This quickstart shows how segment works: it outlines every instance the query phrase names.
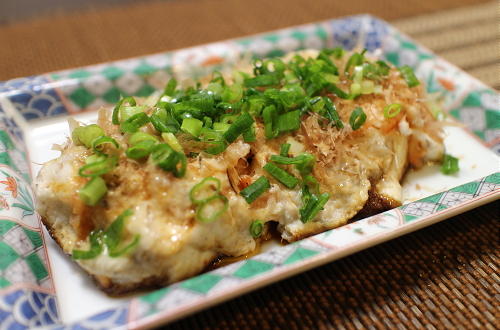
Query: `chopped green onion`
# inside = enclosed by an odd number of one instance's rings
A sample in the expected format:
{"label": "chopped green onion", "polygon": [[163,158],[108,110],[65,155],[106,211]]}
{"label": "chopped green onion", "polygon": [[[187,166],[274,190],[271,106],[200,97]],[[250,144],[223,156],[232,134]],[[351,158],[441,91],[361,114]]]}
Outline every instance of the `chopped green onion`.
{"label": "chopped green onion", "polygon": [[211,128],[213,124],[213,122],[212,118],[211,118],[207,116],[206,115],[203,119],[203,126],[207,128]]}
{"label": "chopped green onion", "polygon": [[253,238],[259,238],[262,234],[264,228],[264,224],[263,221],[259,220],[253,220],[251,224],[249,229],[250,233]]}
{"label": "chopped green onion", "polygon": [[419,85],[420,83],[415,74],[412,68],[406,65],[403,66],[398,68],[401,74],[405,80],[409,88],[410,87],[411,88]]}
{"label": "chopped green onion", "polygon": [[307,186],[308,189],[313,191],[313,193],[318,194],[319,192],[319,183],[317,179],[313,176],[309,174],[309,175],[304,176],[303,181],[304,185]]}
{"label": "chopped green onion", "polygon": [[245,189],[241,190],[240,195],[243,196],[247,203],[250,204],[266,191],[270,189],[270,185],[269,181],[266,177],[262,176],[257,179],[257,180],[247,187]]}
{"label": "chopped green onion", "polygon": [[459,170],[459,159],[448,154],[445,154],[442,162],[441,171],[443,174],[450,175],[458,172]]}
{"label": "chopped green onion", "polygon": [[286,171],[277,166],[272,163],[268,163],[262,168],[266,171],[274,178],[281,183],[287,187],[287,188],[292,189],[299,183],[299,180],[295,177]]}
{"label": "chopped green onion", "polygon": [[243,139],[245,143],[255,142],[256,140],[255,128],[253,124],[250,128],[243,132]]}
{"label": "chopped green onion", "polygon": [[335,106],[329,97],[324,97],[323,99],[325,103],[326,113],[325,117],[331,122],[333,122],[335,126],[339,129],[343,128],[344,126],[337,111]]}
{"label": "chopped green onion", "polygon": [[350,93],[351,93],[350,97],[354,99],[355,98],[361,94],[362,88],[360,83],[354,82],[350,85]]}
{"label": "chopped green onion", "polygon": [[125,219],[133,214],[131,210],[127,209],[114,220],[108,228],[104,231],[103,236],[103,240],[107,247],[109,256],[114,258],[119,257],[129,252],[138,245],[140,239],[140,235],[135,235],[131,242],[127,245],[120,248],[120,245],[122,245],[123,237],[123,232],[125,225]]}
{"label": "chopped green onion", "polygon": [[142,113],[148,108],[145,106],[122,106],[119,111],[120,115],[120,122],[122,122],[122,123],[126,121],[133,116],[140,113]]}
{"label": "chopped green onion", "polygon": [[323,208],[325,204],[326,204],[330,197],[328,193],[323,193],[318,197],[313,194],[308,198],[306,205],[299,210],[301,217],[301,221],[306,224],[308,221],[313,220],[316,216]]}
{"label": "chopped green onion", "polygon": [[230,124],[234,123],[234,121],[239,117],[236,115],[230,114],[226,114],[221,116],[221,122],[225,124]]}
{"label": "chopped green onion", "polygon": [[226,150],[226,149],[228,145],[225,141],[213,141],[215,142],[211,142],[211,143],[213,146],[206,149],[205,152],[209,154],[216,155],[221,153]]}
{"label": "chopped green onion", "polygon": [[80,189],[79,194],[81,200],[87,205],[91,206],[95,206],[106,193],[107,191],[107,187],[105,181],[101,177],[97,176],[86,183],[82,189]]}
{"label": "chopped green onion", "polygon": [[82,250],[73,250],[72,253],[72,258],[75,259],[92,259],[96,257],[101,254],[103,250],[102,241],[102,231],[92,231],[90,234],[89,238],[90,244],[90,249],[86,251]]}
{"label": "chopped green onion", "polygon": [[315,162],[315,157],[311,154],[307,153],[303,153],[293,158],[284,157],[280,155],[272,155],[270,158],[271,161],[280,164],[286,165],[290,165],[294,164],[297,169],[302,175],[306,175],[312,172]]}
{"label": "chopped green onion", "polygon": [[231,125],[229,128],[223,135],[225,139],[228,143],[231,143],[236,140],[239,135],[243,132],[247,130],[253,125],[254,121],[254,120],[251,115],[247,113],[244,113],[238,117]]}
{"label": "chopped green onion", "polygon": [[340,88],[333,84],[330,84],[327,89],[334,94],[339,97],[343,99],[349,99],[350,97],[350,95],[342,90]]}
{"label": "chopped green onion", "polygon": [[222,101],[232,103],[234,103],[238,101],[242,98],[243,94],[243,87],[239,84],[236,83],[230,86],[226,86],[221,94]]}
{"label": "chopped green onion", "polygon": [[176,87],[177,87],[177,83],[176,79],[172,78],[171,78],[168,82],[165,88],[164,93],[165,95],[172,96],[174,95]]}
{"label": "chopped green onion", "polygon": [[224,123],[220,122],[217,122],[213,123],[213,130],[219,132],[223,133],[227,131],[231,125],[231,124]]}
{"label": "chopped green onion", "polygon": [[291,111],[283,114],[278,117],[277,125],[277,129],[279,133],[289,132],[294,131],[300,128],[300,110],[294,110],[296,111]]}
{"label": "chopped green onion", "polygon": [[192,135],[193,136],[198,137],[200,133],[203,126],[203,122],[201,120],[194,118],[184,118],[182,122],[181,129],[183,131]]}
{"label": "chopped green onion", "polygon": [[151,140],[143,140],[130,147],[126,150],[126,155],[128,158],[135,159],[140,159],[148,156],[151,152],[153,147],[156,143],[155,141]]}
{"label": "chopped green onion", "polygon": [[144,125],[149,122],[149,118],[146,113],[142,112],[140,112],[133,115],[123,122],[121,123],[120,128],[122,132],[127,133],[133,133],[137,131],[138,129]]}
{"label": "chopped green onion", "polygon": [[173,133],[162,133],[161,135],[164,141],[173,149],[178,152],[183,153],[183,148],[176,137]]}
{"label": "chopped green onion", "polygon": [[274,73],[269,73],[267,74],[260,75],[250,78],[245,78],[244,83],[245,87],[251,87],[270,86],[275,86],[280,84],[281,81],[280,76]]}
{"label": "chopped green onion", "polygon": [[105,145],[112,145],[116,148],[118,149],[119,145],[116,140],[108,136],[101,136],[95,139],[94,139],[92,143],[92,147],[95,152],[102,152],[102,149],[103,151]]}
{"label": "chopped green onion", "polygon": [[209,198],[198,206],[196,212],[196,216],[197,220],[206,223],[212,222],[220,217],[228,208],[228,199],[222,194],[219,193]]}
{"label": "chopped green onion", "polygon": [[221,94],[224,90],[223,86],[222,84],[217,82],[213,82],[213,79],[212,82],[207,85],[207,90],[215,94]]}
{"label": "chopped green onion", "polygon": [[83,144],[88,148],[92,148],[92,142],[97,138],[105,134],[102,128],[95,124],[90,125],[78,127],[73,130],[72,135],[73,142],[77,145]]}
{"label": "chopped green onion", "polygon": [[375,84],[373,81],[369,80],[363,80],[361,83],[361,94],[370,94],[374,93],[375,88]]}
{"label": "chopped green onion", "polygon": [[296,169],[297,169],[302,176],[309,175],[312,171],[316,161],[315,157],[311,154],[307,153],[303,153],[303,154],[298,156],[298,157],[302,157],[302,161],[299,163],[295,164]]}
{"label": "chopped green onion", "polygon": [[117,164],[118,160],[117,156],[110,156],[106,157],[103,157],[96,161],[91,163],[88,163],[79,169],[79,175],[83,177],[96,177],[102,175],[111,171]]}
{"label": "chopped green onion", "polygon": [[104,154],[102,154],[98,153],[100,154],[95,154],[89,155],[89,156],[85,158],[85,164],[90,164],[96,162],[102,161],[106,159],[108,156]]}
{"label": "chopped green onion", "polygon": [[349,74],[349,71],[351,67],[354,67],[362,64],[364,60],[364,58],[363,53],[353,53],[348,60],[345,67],[344,72],[346,75]]}
{"label": "chopped green onion", "polygon": [[176,151],[167,144],[162,143],[155,145],[152,149],[151,154],[151,158],[154,164],[155,164],[164,170],[169,171],[173,173],[175,177],[183,177],[186,171],[187,162],[185,154]]}
{"label": "chopped green onion", "polygon": [[353,130],[356,130],[360,128],[365,122],[367,118],[367,117],[362,108],[360,107],[356,107],[351,114],[349,121],[350,125]]}
{"label": "chopped green onion", "polygon": [[276,107],[273,105],[272,105],[265,107],[263,110],[263,118],[264,124],[265,136],[267,139],[271,139],[277,136],[278,132],[276,128],[275,128],[277,125],[278,115]]}
{"label": "chopped green onion", "polygon": [[399,114],[402,108],[402,105],[397,103],[393,103],[384,107],[384,117],[388,119],[395,117]]}
{"label": "chopped green onion", "polygon": [[150,134],[142,132],[135,132],[129,137],[128,142],[129,144],[133,146],[141,142],[146,141],[158,142],[158,139],[154,136]]}
{"label": "chopped green onion", "polygon": [[119,113],[120,109],[124,104],[128,104],[131,106],[135,106],[136,104],[136,102],[134,98],[132,97],[125,97],[127,98],[122,98],[116,105],[113,110],[112,115],[112,122],[115,126],[116,125],[120,124]]}
{"label": "chopped green onion", "polygon": [[[173,116],[169,113],[166,108],[157,108],[150,117],[151,123],[156,130],[163,133],[164,132],[177,133],[180,128],[180,126],[177,120],[173,118]],[[169,111],[171,111],[171,105],[168,105]]]}
{"label": "chopped green onion", "polygon": [[214,177],[207,177],[197,184],[193,186],[189,193],[189,196],[193,204],[201,204],[207,201],[212,198],[216,195],[220,193],[221,185],[220,180]]}
{"label": "chopped green onion", "polygon": [[90,249],[87,251],[77,250],[73,250],[72,255],[73,259],[91,259],[96,257],[103,252],[103,242],[107,247],[109,256],[114,258],[119,257],[129,252],[139,244],[140,235],[135,235],[131,243],[120,249],[119,247],[123,240],[124,220],[133,213],[129,210],[127,210],[117,217],[105,231],[99,230],[95,230],[91,232],[89,237],[90,245]]}
{"label": "chopped green onion", "polygon": [[362,65],[358,65],[354,67],[353,80],[354,82],[360,84],[363,78],[363,67]]}
{"label": "chopped green onion", "polygon": [[291,145],[290,143],[283,143],[280,147],[280,156],[284,157],[288,157],[289,152]]}

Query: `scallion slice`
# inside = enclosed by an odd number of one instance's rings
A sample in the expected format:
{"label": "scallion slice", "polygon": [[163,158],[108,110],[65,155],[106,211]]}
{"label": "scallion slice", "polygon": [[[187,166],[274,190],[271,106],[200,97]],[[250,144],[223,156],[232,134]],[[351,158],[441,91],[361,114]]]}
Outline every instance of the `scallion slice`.
{"label": "scallion slice", "polygon": [[247,203],[250,204],[266,191],[270,189],[270,185],[269,181],[266,177],[262,176],[257,179],[257,180],[247,187],[245,189],[241,190],[240,195],[243,196]]}
{"label": "scallion slice", "polygon": [[108,145],[114,146],[117,150],[119,147],[119,145],[116,140],[108,136],[100,136],[92,141],[92,147],[95,152],[102,152],[105,146]]}
{"label": "scallion slice", "polygon": [[213,130],[219,132],[223,133],[227,131],[231,125],[231,124],[220,122],[216,122],[214,123],[213,124]]}
{"label": "scallion slice", "polygon": [[330,195],[327,193],[323,193],[318,197],[313,194],[309,197],[305,206],[299,210],[301,217],[301,221],[306,224],[308,221],[313,220],[316,216],[323,208],[329,199]]}
{"label": "scallion slice", "polygon": [[133,116],[140,113],[142,113],[148,108],[145,106],[122,106],[119,111],[120,115],[120,122],[122,123],[126,121]]}
{"label": "scallion slice", "polygon": [[190,134],[195,137],[198,137],[200,133],[203,126],[203,122],[199,119],[193,118],[189,117],[191,118],[184,118],[182,122],[181,129],[183,131]]}
{"label": "scallion slice", "polygon": [[211,142],[211,144],[212,146],[206,149],[205,152],[212,155],[216,155],[221,153],[225,151],[228,145],[225,141],[213,141],[215,142]]}
{"label": "scallion slice", "polygon": [[176,79],[172,78],[168,81],[168,82],[164,90],[164,94],[169,96],[173,96],[175,92],[176,86],[177,88],[177,83]]}
{"label": "scallion slice", "polygon": [[176,151],[182,153],[184,152],[182,146],[176,137],[173,133],[162,133],[161,135],[164,141],[172,148]]}
{"label": "scallion slice", "polygon": [[365,113],[361,107],[356,107],[351,114],[349,121],[350,125],[353,130],[356,130],[360,128],[365,122],[367,118],[366,114]]}
{"label": "scallion slice", "polygon": [[264,108],[262,114],[263,114],[264,128],[265,132],[265,136],[267,139],[271,139],[277,136],[278,132],[276,128],[275,127],[277,126],[278,114],[275,105],[271,105]]}
{"label": "scallion slice", "polygon": [[251,115],[247,113],[243,113],[238,117],[236,119],[231,125],[226,132],[224,132],[223,136],[225,140],[229,143],[233,143],[241,133],[249,129],[253,125],[254,121],[254,120]]}
{"label": "scallion slice", "polygon": [[384,117],[388,119],[396,117],[400,112],[402,108],[402,105],[398,103],[394,103],[384,107]]}
{"label": "scallion slice", "polygon": [[351,67],[354,67],[362,64],[364,60],[364,58],[363,53],[353,53],[349,58],[346,64],[344,71],[345,74],[348,75]]}
{"label": "scallion slice", "polygon": [[256,140],[255,128],[253,124],[250,128],[243,132],[243,139],[245,143],[255,142]]}
{"label": "scallion slice", "polygon": [[158,138],[150,134],[142,132],[135,132],[129,137],[128,142],[129,144],[133,146],[143,141],[147,141],[158,142]]}
{"label": "scallion slice", "polygon": [[92,231],[89,236],[90,245],[90,249],[86,251],[84,250],[76,250],[76,249],[72,251],[72,258],[75,259],[92,259],[96,257],[101,254],[103,250],[102,241],[102,231]]}
{"label": "scallion slice", "polygon": [[299,183],[299,180],[291,174],[272,163],[268,163],[262,168],[266,171],[274,178],[281,183],[287,187],[287,188],[292,189]]}
{"label": "scallion slice", "polygon": [[112,113],[112,122],[115,126],[116,125],[120,124],[119,112],[121,107],[126,104],[127,104],[131,106],[135,106],[136,104],[136,102],[134,98],[132,97],[124,97],[126,98],[122,98],[115,106]]}
{"label": "scallion slice", "polygon": [[327,89],[334,94],[339,97],[343,99],[350,99],[350,95],[342,90],[340,88],[333,84],[330,84]]}
{"label": "scallion slice", "polygon": [[409,88],[410,87],[411,88],[419,85],[420,83],[415,74],[412,68],[406,65],[403,66],[398,68],[401,74],[405,80]]}
{"label": "scallion slice", "polygon": [[220,180],[214,177],[207,177],[197,184],[193,186],[189,193],[189,196],[193,204],[201,204],[207,201],[211,198],[220,193],[221,185]]}
{"label": "scallion slice", "polygon": [[123,233],[125,225],[125,220],[134,213],[129,209],[127,209],[114,220],[108,228],[104,231],[103,236],[103,240],[107,247],[109,256],[114,258],[119,257],[129,252],[138,245],[140,239],[140,235],[134,235],[130,243],[122,247],[119,246],[123,244],[124,237]]}
{"label": "scallion slice", "polygon": [[335,126],[339,129],[343,128],[344,127],[343,122],[342,122],[334,104],[329,97],[323,97],[323,99],[325,103],[325,107],[326,111],[325,116],[329,121],[333,122]]}
{"label": "scallion slice", "polygon": [[167,144],[161,143],[156,145],[152,148],[150,156],[154,164],[155,164],[164,170],[172,172],[176,177],[183,177],[186,171],[187,162],[186,158],[184,154],[176,151]]}
{"label": "scallion slice", "polygon": [[283,143],[280,147],[280,156],[284,157],[288,157],[289,152],[291,145],[290,143]]}
{"label": "scallion slice", "polygon": [[250,233],[253,238],[259,238],[262,234],[264,227],[264,222],[260,220],[253,220],[251,224],[249,229]]}
{"label": "scallion slice", "polygon": [[278,164],[289,165],[293,164],[302,175],[307,175],[311,173],[315,163],[315,157],[311,154],[307,153],[303,153],[293,158],[285,157],[278,155],[272,155],[270,158],[271,161]]}
{"label": "scallion slice", "polygon": [[91,232],[89,237],[90,245],[90,249],[87,251],[77,250],[73,250],[72,255],[73,259],[92,259],[103,253],[103,245],[106,245],[110,257],[114,258],[122,256],[129,252],[138,245],[140,239],[140,235],[135,235],[130,243],[120,248],[120,245],[123,245],[124,235],[123,235],[125,220],[132,214],[132,210],[126,210],[115,219],[105,231],[99,230],[95,230]]}
{"label": "scallion slice", "polygon": [[228,208],[228,199],[223,195],[219,193],[209,198],[198,206],[196,212],[196,216],[197,220],[206,223],[212,222],[218,219]]}
{"label": "scallion slice", "polygon": [[127,133],[134,133],[138,131],[138,129],[144,125],[149,122],[149,118],[146,113],[142,112],[140,112],[133,115],[123,122],[121,123],[120,128],[122,132]]}
{"label": "scallion slice", "polygon": [[318,180],[312,175],[311,174],[304,176],[303,181],[303,182],[306,187],[307,185],[308,190],[315,194],[318,194],[319,192],[319,184]]}
{"label": "scallion slice", "polygon": [[104,130],[96,124],[90,124],[92,125],[83,126],[75,128],[72,133],[72,138],[75,145],[84,145],[88,148],[92,148],[92,143],[95,139],[99,137],[104,136]]}
{"label": "scallion slice", "polygon": [[143,140],[130,147],[126,150],[126,155],[128,158],[135,159],[139,159],[147,157],[151,152],[153,147],[156,143],[156,141],[150,140]]}
{"label": "scallion slice", "polygon": [[279,116],[278,115],[277,128],[278,133],[281,133],[294,131],[300,128],[300,110],[295,110],[283,114]]}
{"label": "scallion slice", "polygon": [[96,177],[104,174],[109,172],[114,169],[117,164],[118,160],[118,156],[106,156],[108,157],[103,157],[91,163],[88,163],[79,169],[79,175],[83,177]]}
{"label": "scallion slice", "polygon": [[443,174],[450,175],[458,172],[459,170],[459,159],[448,154],[445,154],[442,162],[441,171]]}
{"label": "scallion slice", "polygon": [[79,195],[84,204],[91,206],[95,206],[106,193],[107,191],[107,187],[105,181],[100,177],[98,176],[93,178],[85,184],[83,188],[79,190]]}

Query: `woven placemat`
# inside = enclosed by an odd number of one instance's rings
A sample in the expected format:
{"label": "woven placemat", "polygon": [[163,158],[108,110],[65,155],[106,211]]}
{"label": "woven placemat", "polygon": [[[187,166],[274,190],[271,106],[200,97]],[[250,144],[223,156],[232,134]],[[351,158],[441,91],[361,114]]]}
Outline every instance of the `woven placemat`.
{"label": "woven placemat", "polygon": [[477,78],[496,89],[500,89],[500,1],[494,1],[474,6],[444,11],[391,22],[399,29],[405,32],[422,44],[426,46],[442,57],[458,66]]}
{"label": "woven placemat", "polygon": [[[370,13],[387,20],[393,20],[425,13],[485,2],[480,0],[382,0],[378,1],[362,0],[337,1],[325,0],[305,1],[301,0],[172,0],[137,2],[131,5],[115,7],[100,6],[86,11],[71,13],[62,12],[54,15],[0,26],[0,81],[12,78],[42,73],[153,53],[257,33],[290,26],[318,21],[351,14]],[[4,0],[0,0],[0,12],[2,10]],[[22,0],[20,4],[35,0]],[[103,0],[105,5],[109,0]]]}

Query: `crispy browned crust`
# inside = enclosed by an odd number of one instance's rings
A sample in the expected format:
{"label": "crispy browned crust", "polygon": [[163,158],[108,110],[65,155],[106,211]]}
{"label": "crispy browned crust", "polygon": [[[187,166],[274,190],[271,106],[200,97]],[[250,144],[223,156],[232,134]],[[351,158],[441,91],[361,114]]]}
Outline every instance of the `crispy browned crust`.
{"label": "crispy browned crust", "polygon": [[57,234],[57,232],[50,224],[45,217],[41,216],[41,220],[48,232],[51,237],[58,245],[64,251],[62,243]]}
{"label": "crispy browned crust", "polygon": [[371,216],[394,208],[401,206],[401,203],[393,199],[379,194],[372,188],[368,193],[368,199],[363,207],[352,220],[355,220]]}
{"label": "crispy browned crust", "polygon": [[134,291],[143,290],[157,289],[166,286],[168,283],[165,278],[162,278],[154,276],[146,278],[139,282],[131,283],[117,283],[113,282],[111,278],[104,276],[95,275],[89,274],[92,278],[94,282],[98,285],[100,289],[106,293],[111,296],[120,296]]}

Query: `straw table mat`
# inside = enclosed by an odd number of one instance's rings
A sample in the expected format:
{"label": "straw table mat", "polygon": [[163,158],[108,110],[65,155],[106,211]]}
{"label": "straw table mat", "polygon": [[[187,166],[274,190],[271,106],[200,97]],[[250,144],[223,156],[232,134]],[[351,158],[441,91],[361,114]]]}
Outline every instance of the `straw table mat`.
{"label": "straw table mat", "polygon": [[[394,328],[407,329],[420,328],[437,329],[498,328],[500,313],[500,225],[500,202],[497,201],[417,232],[383,244],[259,290],[171,324],[176,329],[209,328],[319,328],[360,329]],[[470,0],[416,1],[317,1],[315,6],[297,0],[281,1],[247,1],[186,0],[180,1],[150,2],[73,14],[59,14],[52,17],[0,26],[0,80],[194,45],[344,15],[368,11],[391,22],[421,43],[491,86],[500,89],[499,2],[489,2],[467,7],[450,8],[475,2]],[[430,14],[413,16],[433,10],[441,10]],[[132,26],[139,26],[143,33],[139,34]],[[193,10],[200,14],[194,17]]]}

